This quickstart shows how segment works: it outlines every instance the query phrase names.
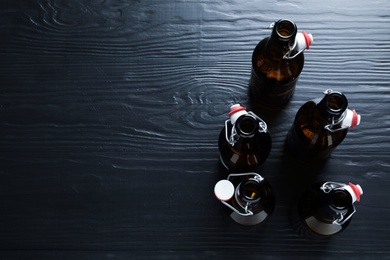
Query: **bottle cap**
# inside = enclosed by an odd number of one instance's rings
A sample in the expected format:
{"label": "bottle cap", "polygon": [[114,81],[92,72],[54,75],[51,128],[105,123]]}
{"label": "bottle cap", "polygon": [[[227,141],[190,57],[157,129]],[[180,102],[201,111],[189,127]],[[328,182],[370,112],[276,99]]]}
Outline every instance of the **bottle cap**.
{"label": "bottle cap", "polygon": [[345,117],[341,124],[342,127],[346,127],[353,128],[357,125],[359,125],[361,120],[361,116],[354,110],[347,109],[347,112]]}
{"label": "bottle cap", "polygon": [[346,187],[344,188],[351,194],[352,198],[352,203],[354,203],[356,201],[360,202],[360,198],[363,193],[363,191],[360,185],[358,184],[352,184],[351,182],[347,184],[349,185],[344,186]]}
{"label": "bottle cap", "polygon": [[235,189],[233,184],[228,180],[221,180],[217,182],[214,188],[214,193],[218,200],[227,201],[231,199],[234,194]]}
{"label": "bottle cap", "polygon": [[242,115],[246,114],[247,112],[245,107],[243,107],[239,104],[234,104],[236,105],[232,105],[230,109],[231,109],[229,113],[228,112],[228,116],[230,116],[231,123],[234,124],[235,124],[236,120]]}
{"label": "bottle cap", "polygon": [[298,52],[307,49],[309,49],[311,44],[312,44],[313,40],[313,38],[312,34],[309,34],[304,31],[300,32],[302,33],[297,33],[296,37],[297,51]]}

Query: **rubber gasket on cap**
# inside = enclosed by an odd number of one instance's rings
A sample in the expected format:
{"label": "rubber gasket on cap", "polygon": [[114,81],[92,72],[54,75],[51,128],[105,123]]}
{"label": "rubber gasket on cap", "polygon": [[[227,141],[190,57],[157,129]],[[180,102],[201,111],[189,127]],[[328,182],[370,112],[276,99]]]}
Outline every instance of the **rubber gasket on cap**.
{"label": "rubber gasket on cap", "polygon": [[348,184],[352,189],[356,196],[356,201],[360,202],[358,201],[360,201],[361,191],[357,186],[358,185],[352,184],[350,181]]}
{"label": "rubber gasket on cap", "polygon": [[356,111],[357,110],[352,110],[353,113],[352,120],[350,128],[351,128],[355,127],[358,123],[358,115]]}
{"label": "rubber gasket on cap", "polygon": [[304,31],[302,29],[302,33],[305,39],[306,45],[306,49],[309,49],[311,44],[311,39],[309,35],[310,34],[308,34]]}
{"label": "rubber gasket on cap", "polygon": [[234,106],[230,111],[228,114],[228,116],[230,116],[235,113],[243,110],[246,110],[246,108],[239,105],[238,106]]}

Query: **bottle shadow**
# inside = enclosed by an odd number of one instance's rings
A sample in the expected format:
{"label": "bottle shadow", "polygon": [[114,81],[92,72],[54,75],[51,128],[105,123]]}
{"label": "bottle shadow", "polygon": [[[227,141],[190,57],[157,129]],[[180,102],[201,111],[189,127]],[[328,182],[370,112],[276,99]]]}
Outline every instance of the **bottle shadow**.
{"label": "bottle shadow", "polygon": [[307,232],[303,226],[298,216],[298,210],[297,205],[299,199],[305,190],[312,184],[320,181],[322,177],[322,173],[327,166],[326,161],[314,164],[297,160],[284,144],[282,155],[280,161],[280,167],[273,181],[277,184],[278,190],[277,196],[284,199],[283,203],[285,207],[284,213],[291,229],[291,230],[295,235],[303,240],[310,241],[314,243],[326,243],[331,239],[317,239],[320,237],[311,236],[310,232]]}
{"label": "bottle shadow", "polygon": [[248,92],[249,110],[253,111],[253,112],[266,122],[268,126],[269,126],[273,125],[274,121],[279,118],[279,114],[289,105],[289,102],[283,105],[279,106],[268,106],[263,104],[252,95]]}

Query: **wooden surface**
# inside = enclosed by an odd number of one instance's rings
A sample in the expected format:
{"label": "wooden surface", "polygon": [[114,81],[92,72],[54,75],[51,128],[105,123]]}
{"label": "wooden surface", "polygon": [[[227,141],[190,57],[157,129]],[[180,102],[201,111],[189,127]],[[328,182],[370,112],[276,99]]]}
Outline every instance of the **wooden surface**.
{"label": "wooden surface", "polygon": [[[245,259],[356,259],[390,259],[390,115],[390,2],[386,0],[272,1],[188,1],[182,0],[152,1],[0,1],[0,259]],[[230,105],[238,102],[254,111],[267,122],[272,136],[273,148],[262,175],[269,180],[276,193],[276,209],[269,221],[259,232],[241,232],[230,227],[223,214],[223,206],[213,195],[214,184],[223,177],[218,158],[217,139]],[[262,109],[249,101],[247,93],[252,51],[258,41],[270,34],[267,25],[281,18],[293,19],[299,28],[313,34],[315,43],[305,53],[305,65],[292,100],[283,110]],[[284,139],[298,108],[307,100],[322,96],[322,91],[329,88],[343,92],[349,100],[349,107],[362,114],[362,124],[351,131],[322,169],[312,170],[294,164],[283,149]],[[317,180],[359,183],[365,191],[350,225],[346,231],[327,241],[310,241],[297,237],[290,227],[287,214],[290,203],[306,185]]]}

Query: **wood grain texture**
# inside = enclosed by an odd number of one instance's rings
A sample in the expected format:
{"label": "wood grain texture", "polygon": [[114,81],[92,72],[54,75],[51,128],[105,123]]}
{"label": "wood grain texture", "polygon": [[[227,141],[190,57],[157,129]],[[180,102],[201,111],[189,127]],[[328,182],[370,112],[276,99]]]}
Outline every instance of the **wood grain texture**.
{"label": "wood grain texture", "polygon": [[[390,177],[390,2],[386,0],[308,1],[188,1],[180,0],[158,1],[0,1],[0,259],[51,259],[55,258],[82,259],[110,258],[127,259],[234,259],[238,257],[270,259],[335,258],[390,259],[389,193]],[[231,104],[237,102],[254,111],[267,122],[272,136],[273,147],[263,173],[275,189],[277,204],[273,216],[260,232],[241,232],[230,227],[223,214],[222,206],[213,196],[213,186],[224,174],[218,160],[217,138]],[[293,100],[282,110],[261,108],[249,100],[247,93],[252,51],[256,44],[270,33],[266,26],[282,17],[296,21],[298,29],[314,34],[314,44],[305,53],[305,64]],[[341,91],[348,97],[350,107],[362,114],[362,124],[351,131],[323,168],[316,172],[295,164],[283,148],[285,137],[297,110],[306,100],[322,96],[322,91],[329,88]],[[307,241],[296,236],[290,227],[287,215],[290,203],[306,185],[316,180],[351,181],[362,185],[364,194],[349,229],[327,242]]]}

